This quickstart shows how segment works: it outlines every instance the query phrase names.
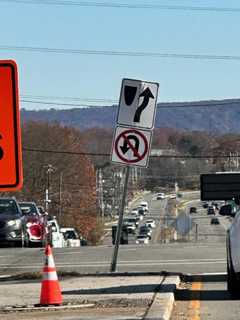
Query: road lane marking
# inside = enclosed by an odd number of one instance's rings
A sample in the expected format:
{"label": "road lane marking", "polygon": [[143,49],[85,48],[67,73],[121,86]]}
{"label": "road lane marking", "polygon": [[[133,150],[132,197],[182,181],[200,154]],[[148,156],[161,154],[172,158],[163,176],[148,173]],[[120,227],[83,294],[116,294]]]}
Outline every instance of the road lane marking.
{"label": "road lane marking", "polygon": [[[133,264],[181,264],[190,264],[215,263],[225,263],[227,259],[185,259],[181,260],[133,260],[135,261],[127,260],[119,260],[119,263],[126,264],[126,263]],[[84,263],[85,262],[80,263],[80,265],[83,265],[91,263],[102,264],[108,263],[108,261],[89,261]],[[66,265],[71,264],[73,263],[56,262],[60,265]],[[11,267],[7,264],[0,264],[0,267],[8,266]],[[36,266],[39,264],[32,264],[32,266]],[[16,268],[16,266],[14,266],[11,268]]]}
{"label": "road lane marking", "polygon": [[[225,260],[223,261],[215,261],[193,262],[182,262],[178,263],[174,262],[155,262],[157,263],[149,262],[143,262],[139,263],[133,262],[118,262],[118,266],[140,266],[138,267],[153,266],[174,265],[200,265],[205,264],[203,265],[218,264],[224,264],[225,266]],[[109,266],[111,262],[95,262],[89,263],[82,263],[81,264],[75,263],[57,263],[56,266],[58,268],[64,268],[77,267],[81,268],[88,267],[102,267]],[[8,268],[9,269],[28,269],[41,268],[42,264],[43,263],[38,263],[40,264],[30,265],[32,266],[26,265],[11,266],[7,265],[0,265],[0,269]]]}
{"label": "road lane marking", "polygon": [[[190,302],[189,311],[189,315],[190,315],[189,319],[192,320],[200,320],[200,291],[202,288],[202,283],[200,282],[194,282],[191,287],[192,295],[195,299]],[[194,297],[193,295],[194,292]]]}

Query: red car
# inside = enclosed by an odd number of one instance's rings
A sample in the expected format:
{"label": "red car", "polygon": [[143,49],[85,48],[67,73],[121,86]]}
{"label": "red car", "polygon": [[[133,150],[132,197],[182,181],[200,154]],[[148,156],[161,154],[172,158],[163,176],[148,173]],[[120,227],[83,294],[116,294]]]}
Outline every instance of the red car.
{"label": "red car", "polygon": [[35,202],[19,202],[19,205],[26,220],[26,224],[28,236],[29,244],[30,245],[36,244],[37,245],[43,246],[46,244],[47,234],[47,219],[45,215],[41,214]]}

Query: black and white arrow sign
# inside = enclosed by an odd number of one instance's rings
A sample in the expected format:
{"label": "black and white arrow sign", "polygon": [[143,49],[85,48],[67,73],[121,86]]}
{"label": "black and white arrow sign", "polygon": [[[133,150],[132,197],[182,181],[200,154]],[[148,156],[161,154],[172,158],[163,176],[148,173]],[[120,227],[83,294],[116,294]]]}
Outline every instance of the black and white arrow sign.
{"label": "black and white arrow sign", "polygon": [[134,120],[132,121],[139,123],[140,121],[141,115],[143,111],[149,104],[150,98],[154,99],[154,96],[148,86],[139,96],[144,98],[141,104],[137,109],[134,116]]}
{"label": "black and white arrow sign", "polygon": [[127,125],[133,127],[149,129],[153,129],[154,125],[159,84],[157,83],[143,81],[139,80],[127,79],[123,79],[122,84],[120,96],[119,108],[118,113],[117,123],[121,125]]}

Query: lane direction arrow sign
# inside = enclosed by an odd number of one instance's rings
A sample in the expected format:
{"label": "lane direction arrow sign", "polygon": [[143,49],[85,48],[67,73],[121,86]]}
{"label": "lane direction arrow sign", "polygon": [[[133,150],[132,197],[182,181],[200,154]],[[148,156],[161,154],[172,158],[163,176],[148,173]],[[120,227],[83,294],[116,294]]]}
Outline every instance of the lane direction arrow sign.
{"label": "lane direction arrow sign", "polygon": [[120,96],[119,108],[118,112],[117,123],[121,125],[126,125],[132,127],[150,129],[154,128],[154,123],[155,119],[157,98],[158,94],[158,90],[159,84],[157,83],[131,79],[123,79],[122,84]]}
{"label": "lane direction arrow sign", "polygon": [[148,163],[149,153],[151,142],[152,132],[148,131],[131,128],[125,127],[120,127],[120,126],[116,128],[115,134],[115,138],[113,139],[112,150],[112,161],[123,164],[140,166],[142,167],[146,167]]}

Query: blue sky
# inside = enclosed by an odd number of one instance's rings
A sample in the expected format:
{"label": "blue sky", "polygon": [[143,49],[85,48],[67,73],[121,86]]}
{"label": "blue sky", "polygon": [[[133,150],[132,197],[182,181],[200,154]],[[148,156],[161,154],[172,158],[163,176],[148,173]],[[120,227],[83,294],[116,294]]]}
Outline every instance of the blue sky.
{"label": "blue sky", "polygon": [[[78,6],[64,6],[33,4],[28,4],[0,1],[0,10],[1,14],[0,25],[1,40],[0,44],[0,59],[15,59],[19,67],[20,94],[23,100],[32,100],[28,96],[42,96],[40,101],[54,101],[49,97],[60,97],[57,101],[70,103],[75,101],[60,98],[71,97],[82,99],[108,99],[117,101],[119,97],[122,78],[129,78],[160,82],[159,102],[186,101],[213,99],[240,98],[240,61],[181,59],[121,56],[66,54],[10,50],[2,50],[1,46],[58,48],[63,49],[80,49],[114,51],[170,53],[185,54],[240,55],[240,43],[239,39],[240,29],[240,11],[228,13],[224,12],[168,10],[86,7]],[[240,8],[239,0],[232,1],[190,0],[170,0],[166,1],[156,0],[145,1],[125,0],[107,0],[111,3],[178,5],[205,7],[231,7]],[[30,103],[22,103],[21,106],[28,109],[47,108],[52,106]],[[99,0],[91,1],[84,2],[105,2]]]}

